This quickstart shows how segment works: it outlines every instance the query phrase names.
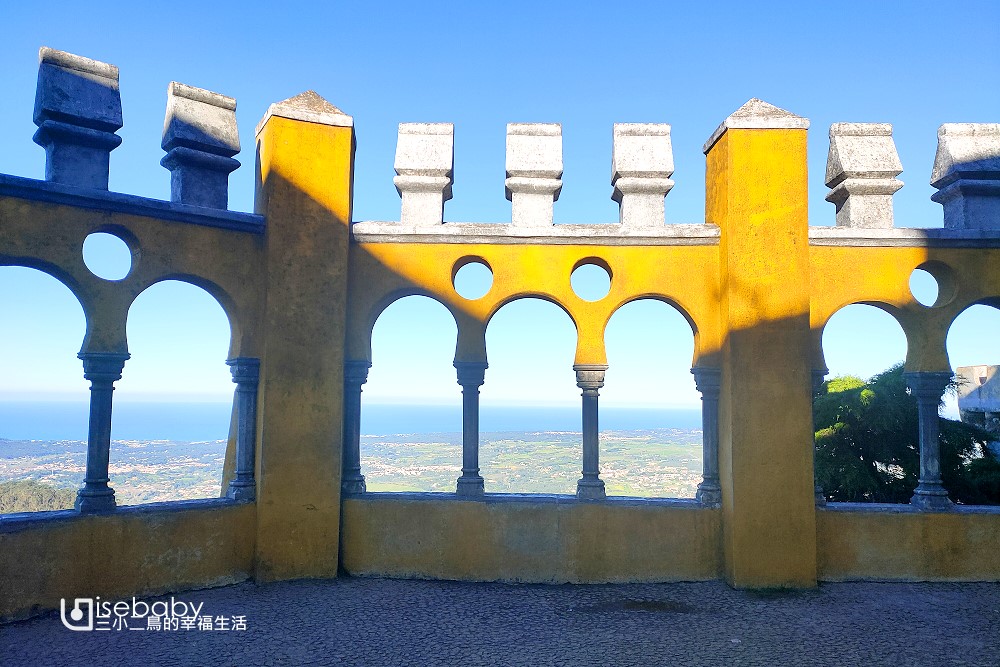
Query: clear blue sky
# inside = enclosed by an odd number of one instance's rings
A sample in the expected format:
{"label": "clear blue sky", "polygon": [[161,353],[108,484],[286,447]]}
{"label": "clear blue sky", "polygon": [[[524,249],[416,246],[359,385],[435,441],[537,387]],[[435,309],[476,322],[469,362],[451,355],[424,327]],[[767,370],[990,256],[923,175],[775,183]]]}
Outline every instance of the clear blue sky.
{"label": "clear blue sky", "polygon": [[[703,222],[704,164],[701,145],[718,123],[750,97],[759,97],[810,119],[811,223],[832,225],[834,212],[823,183],[829,124],[837,121],[892,122],[906,185],[895,197],[897,225],[940,227],[941,207],[931,202],[929,180],[938,127],[943,122],[997,122],[1000,117],[1000,2],[964,2],[953,8],[938,2],[615,3],[403,3],[95,2],[6,3],[0,13],[5,35],[0,45],[4,93],[0,98],[0,172],[42,178],[45,154],[30,141],[38,48],[45,45],[113,63],[120,67],[125,143],[112,154],[112,190],[167,199],[170,179],[159,163],[166,86],[172,79],[237,97],[244,166],[231,178],[231,209],[253,210],[253,129],[269,104],[312,88],[355,118],[357,139],[355,220],[398,220],[399,200],[391,181],[398,122],[455,122],[455,198],[446,206],[446,221],[509,221],[510,205],[503,197],[505,123],[521,120],[563,124],[565,174],[555,222],[609,222],[618,219],[609,181],[613,122],[666,122],[672,125],[676,185],[665,201],[668,222]],[[140,297],[129,320],[131,354],[117,397],[121,400],[227,397],[232,389],[224,363],[229,330],[219,307],[196,288],[163,284]],[[70,294],[54,281],[22,269],[0,269],[0,307],[5,323],[0,332],[0,399],[86,396],[77,353],[84,321]],[[573,329],[565,315],[547,304],[518,302],[501,311],[488,332],[490,363],[484,401],[577,402],[572,372]],[[698,397],[689,378],[691,335],[678,315],[660,304],[635,304],[611,322],[606,403],[697,405]],[[419,396],[426,400],[458,400],[453,368],[454,328],[442,309],[419,299],[394,305],[376,327],[374,368],[365,394],[374,400]],[[906,343],[888,315],[858,307],[837,315],[828,332],[827,359],[833,372],[869,375],[904,357]],[[954,364],[1000,363],[996,342],[1000,315],[981,307],[959,319],[948,345]],[[410,346],[396,333],[405,325]]]}

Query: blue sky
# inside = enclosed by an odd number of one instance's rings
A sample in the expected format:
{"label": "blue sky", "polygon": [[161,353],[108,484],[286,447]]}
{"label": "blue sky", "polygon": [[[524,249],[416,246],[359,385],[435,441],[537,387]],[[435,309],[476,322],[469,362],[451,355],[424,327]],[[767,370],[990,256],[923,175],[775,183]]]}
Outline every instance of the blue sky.
{"label": "blue sky", "polygon": [[[751,97],[759,97],[810,119],[811,224],[833,224],[834,210],[822,181],[831,122],[891,122],[907,185],[894,198],[898,226],[940,227],[941,207],[931,202],[928,180],[936,146],[936,129],[942,122],[997,122],[1000,116],[1000,2],[962,2],[960,11],[935,2],[594,3],[328,3],[176,2],[160,5],[98,1],[7,4],[0,11],[5,30],[0,59],[5,89],[0,99],[0,172],[41,178],[45,153],[32,142],[32,109],[39,46],[45,45],[113,63],[120,67],[125,143],[112,154],[111,190],[167,199],[169,175],[158,163],[167,85],[172,79],[237,97],[244,166],[231,177],[231,209],[253,210],[253,129],[269,104],[312,88],[355,118],[357,137],[355,220],[398,220],[399,200],[391,180],[398,122],[453,122],[455,126],[455,186],[444,216],[451,221],[508,221],[511,207],[503,196],[505,123],[558,122],[564,126],[564,188],[555,209],[556,222],[614,222],[618,207],[610,199],[611,132],[614,121],[671,123],[677,184],[666,199],[667,222],[703,222],[704,141],[722,119]],[[219,306],[194,287],[164,284],[141,296],[129,320],[130,360],[117,395],[119,400],[218,400],[232,394],[225,358],[228,328]],[[51,279],[20,269],[0,269],[0,306],[7,322],[0,332],[0,399],[86,396],[77,352],[82,339],[83,317],[69,293]],[[485,402],[577,402],[572,370],[573,329],[565,315],[546,303],[518,302],[501,311],[488,332],[490,367],[482,394]],[[616,315],[609,332],[608,404],[696,405],[699,400],[689,376],[691,339],[681,317],[662,304],[639,303]],[[375,364],[366,393],[370,400],[458,400],[453,367],[454,325],[436,305],[415,298],[393,306],[375,328]],[[826,340],[828,362],[833,372],[872,375],[905,355],[903,336],[887,315],[858,306],[835,316]],[[995,343],[1000,314],[982,306],[959,319],[948,343],[953,364],[1000,363]]]}

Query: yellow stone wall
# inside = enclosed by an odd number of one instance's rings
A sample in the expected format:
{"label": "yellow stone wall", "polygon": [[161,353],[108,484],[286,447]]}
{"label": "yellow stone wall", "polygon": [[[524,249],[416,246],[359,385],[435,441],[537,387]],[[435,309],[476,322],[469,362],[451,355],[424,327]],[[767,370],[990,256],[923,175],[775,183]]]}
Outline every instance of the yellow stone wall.
{"label": "yellow stone wall", "polygon": [[[0,518],[0,618],[58,607],[58,598],[85,594],[111,596],[218,584],[250,577],[261,580],[336,576],[341,567],[350,573],[483,580],[606,582],[724,578],[736,587],[813,586],[819,578],[1000,579],[1000,514],[981,510],[939,514],[816,509],[813,503],[811,371],[822,368],[822,329],[833,314],[851,303],[874,303],[897,318],[908,338],[907,370],[936,371],[950,368],[944,344],[950,322],[972,303],[1000,303],[1000,252],[996,249],[827,245],[808,241],[806,129],[727,129],[707,152],[706,221],[719,226],[721,238],[693,245],[514,242],[497,243],[353,242],[350,238],[354,141],[353,127],[273,114],[259,129],[257,211],[267,219],[264,235],[90,208],[0,196],[0,265],[28,265],[56,276],[78,296],[88,318],[84,352],[126,352],[125,321],[130,303],[148,286],[165,279],[187,280],[208,290],[224,307],[233,329],[230,355],[262,358],[257,430],[257,501],[188,508],[163,506],[102,516],[41,515],[29,521]],[[620,501],[590,503],[527,497],[464,502],[449,497],[379,494],[340,498],[344,360],[371,360],[371,331],[379,315],[392,301],[414,293],[443,302],[457,321],[456,361],[486,361],[485,331],[493,314],[511,300],[533,296],[554,302],[569,314],[577,329],[576,364],[606,364],[604,329],[616,309],[637,298],[656,298],[675,306],[690,323],[696,344],[692,365],[721,369],[720,439],[721,509],[699,507],[696,503]],[[82,240],[93,231],[112,231],[130,243],[137,268],[122,281],[106,282],[91,275],[82,262]],[[569,286],[573,268],[588,261],[606,267],[613,277],[609,296],[594,302],[582,301]],[[465,300],[453,290],[454,273],[468,261],[484,261],[494,273],[492,289],[481,299]],[[921,266],[938,277],[942,297],[931,309],[915,303],[908,290],[909,273]]]}

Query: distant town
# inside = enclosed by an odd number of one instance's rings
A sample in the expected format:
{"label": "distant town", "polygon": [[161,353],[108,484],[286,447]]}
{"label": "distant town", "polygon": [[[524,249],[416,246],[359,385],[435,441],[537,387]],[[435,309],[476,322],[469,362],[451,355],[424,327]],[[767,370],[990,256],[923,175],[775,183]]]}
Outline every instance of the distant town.
{"label": "distant town", "polygon": [[[219,496],[226,441],[117,440],[112,443],[110,476],[119,506]],[[601,468],[608,495],[693,498],[702,473],[702,431],[669,428],[627,431],[611,431],[601,434]],[[574,493],[580,473],[580,434],[576,432],[526,432],[482,433],[480,457],[487,493]],[[0,513],[71,507],[85,473],[86,443],[78,440],[0,440]],[[461,470],[461,435],[456,433],[362,436],[362,466],[369,491],[452,492]]]}

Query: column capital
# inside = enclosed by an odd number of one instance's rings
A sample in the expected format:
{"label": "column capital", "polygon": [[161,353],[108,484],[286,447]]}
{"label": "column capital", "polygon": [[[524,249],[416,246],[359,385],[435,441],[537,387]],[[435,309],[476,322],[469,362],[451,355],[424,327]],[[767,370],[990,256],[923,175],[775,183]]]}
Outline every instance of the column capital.
{"label": "column capital", "polygon": [[710,393],[718,394],[721,386],[721,369],[716,367],[703,367],[695,366],[690,371],[694,377],[697,390],[703,394]]}
{"label": "column capital", "polygon": [[84,377],[89,381],[108,381],[113,382],[120,380],[125,363],[130,357],[130,353],[98,352],[82,352],[77,355],[82,361],[84,368]]}
{"label": "column capital", "polygon": [[255,383],[259,381],[260,359],[249,357],[238,357],[236,358],[227,359],[226,363],[230,368],[233,380],[237,384],[250,382]]}
{"label": "column capital", "polygon": [[368,372],[372,365],[371,362],[364,360],[348,360],[344,362],[344,378],[345,382],[357,383],[361,385],[367,382]]}
{"label": "column capital", "polygon": [[576,373],[576,382],[578,387],[584,390],[598,390],[603,387],[604,383],[606,370],[609,366],[605,364],[577,364],[572,367]]}
{"label": "column capital", "polygon": [[488,367],[488,363],[484,361],[455,361],[453,364],[457,371],[457,383],[464,387],[468,385],[480,386],[484,384],[485,378],[485,371]]}
{"label": "column capital", "polygon": [[950,371],[933,372],[904,372],[904,378],[908,387],[917,399],[933,400],[938,401],[947,386],[951,381],[954,374]]}

